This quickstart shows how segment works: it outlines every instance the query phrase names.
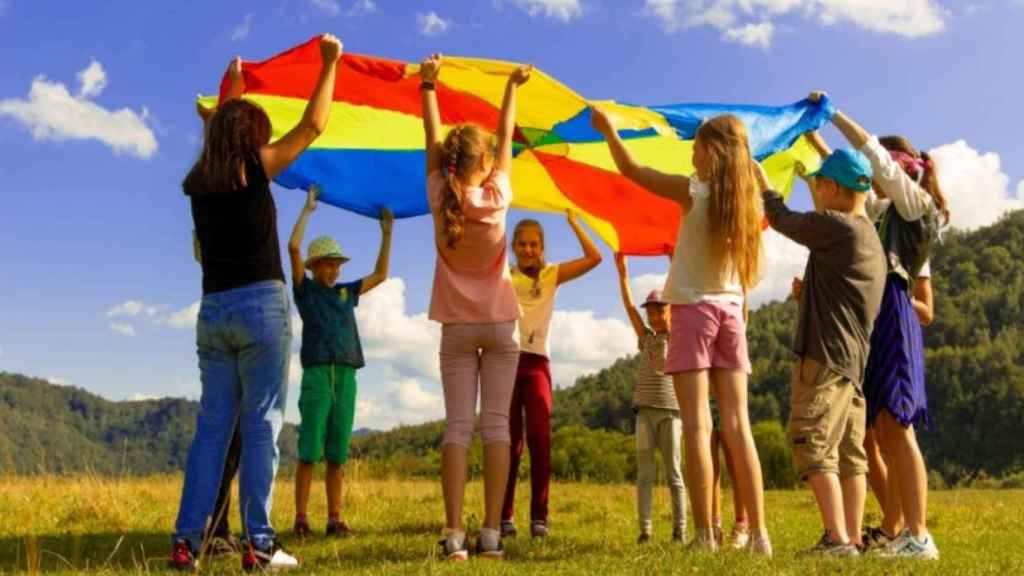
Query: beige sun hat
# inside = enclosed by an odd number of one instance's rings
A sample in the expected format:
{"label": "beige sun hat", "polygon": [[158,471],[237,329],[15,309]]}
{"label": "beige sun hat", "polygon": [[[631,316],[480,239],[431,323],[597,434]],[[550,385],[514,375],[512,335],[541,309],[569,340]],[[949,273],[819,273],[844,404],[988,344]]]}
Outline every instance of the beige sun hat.
{"label": "beige sun hat", "polygon": [[321,236],[310,242],[307,252],[307,257],[305,261],[305,267],[309,270],[316,261],[327,258],[338,259],[344,264],[350,259],[342,254],[340,247],[334,239],[328,236]]}

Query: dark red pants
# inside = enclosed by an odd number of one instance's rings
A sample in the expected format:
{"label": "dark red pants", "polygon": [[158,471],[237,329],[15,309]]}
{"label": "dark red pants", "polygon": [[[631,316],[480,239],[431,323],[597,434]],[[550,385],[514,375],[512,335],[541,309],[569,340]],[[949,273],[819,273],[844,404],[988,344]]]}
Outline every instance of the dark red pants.
{"label": "dark red pants", "polygon": [[550,460],[552,397],[552,386],[548,358],[530,353],[521,353],[510,413],[511,452],[510,473],[505,495],[502,516],[502,520],[511,520],[514,516],[514,500],[519,465],[524,447],[524,418],[525,422],[525,439],[530,453],[531,481],[531,521],[547,521],[550,477]]}

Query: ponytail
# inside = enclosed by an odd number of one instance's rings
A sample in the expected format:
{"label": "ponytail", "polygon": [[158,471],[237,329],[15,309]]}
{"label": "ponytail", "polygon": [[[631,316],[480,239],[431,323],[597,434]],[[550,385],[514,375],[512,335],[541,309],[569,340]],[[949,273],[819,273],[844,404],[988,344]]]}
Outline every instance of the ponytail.
{"label": "ponytail", "polygon": [[445,138],[443,145],[443,164],[441,168],[445,183],[439,210],[446,247],[453,250],[464,235],[466,217],[463,209],[464,195],[462,179],[478,168],[484,156],[489,153],[490,137],[483,129],[471,124],[461,124],[452,129]]}
{"label": "ponytail", "polygon": [[927,152],[921,152],[920,155],[924,165],[923,174],[920,183],[922,187],[931,197],[942,218],[943,225],[948,225],[950,220],[950,212],[948,208],[947,200],[940,186],[935,163]]}

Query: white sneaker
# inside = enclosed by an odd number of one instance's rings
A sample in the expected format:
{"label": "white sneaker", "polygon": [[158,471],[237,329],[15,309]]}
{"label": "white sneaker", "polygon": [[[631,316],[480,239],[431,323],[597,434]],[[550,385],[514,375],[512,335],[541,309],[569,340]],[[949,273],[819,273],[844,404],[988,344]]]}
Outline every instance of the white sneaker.
{"label": "white sneaker", "polygon": [[770,540],[767,535],[763,536],[758,535],[752,538],[747,537],[749,541],[745,548],[749,552],[752,554],[764,556],[769,558],[773,556],[773,548]]}
{"label": "white sneaker", "polygon": [[927,560],[938,560],[940,555],[933,539],[930,534],[926,534],[920,539],[914,537],[907,528],[898,537],[877,552],[878,557],[893,558],[909,558]]}
{"label": "white sneaker", "polygon": [[745,525],[739,524],[734,525],[729,538],[729,547],[734,550],[741,550],[747,547],[750,542],[750,537],[749,530]]}
{"label": "white sneaker", "polygon": [[286,551],[280,544],[274,541],[268,549],[264,550],[257,549],[251,545],[247,545],[246,549],[243,554],[242,563],[243,570],[247,572],[287,570],[300,567],[300,560]]}

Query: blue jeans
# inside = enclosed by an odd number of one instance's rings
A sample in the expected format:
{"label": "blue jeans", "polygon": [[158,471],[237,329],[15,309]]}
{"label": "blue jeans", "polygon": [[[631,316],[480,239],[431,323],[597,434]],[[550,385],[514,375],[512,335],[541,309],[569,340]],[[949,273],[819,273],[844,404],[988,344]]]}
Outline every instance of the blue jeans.
{"label": "blue jeans", "polygon": [[273,485],[279,457],[277,439],[283,423],[289,368],[291,336],[289,301],[285,285],[279,281],[264,281],[203,297],[197,323],[197,343],[202,392],[195,436],[188,455],[175,539],[187,539],[195,550],[199,547],[207,520],[212,516],[229,445],[237,422],[241,438],[240,485],[240,514],[245,536],[258,548],[267,548],[276,536],[270,522]]}

